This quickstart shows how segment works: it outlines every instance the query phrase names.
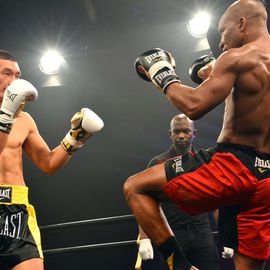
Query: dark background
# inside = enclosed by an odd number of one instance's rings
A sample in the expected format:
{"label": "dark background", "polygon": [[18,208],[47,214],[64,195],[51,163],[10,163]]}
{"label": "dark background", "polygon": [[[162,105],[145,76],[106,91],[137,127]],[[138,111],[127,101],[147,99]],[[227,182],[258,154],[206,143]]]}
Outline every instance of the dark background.
{"label": "dark background", "polygon": [[[41,226],[59,223],[126,215],[131,213],[123,197],[122,186],[127,177],[145,168],[150,158],[166,150],[170,144],[167,134],[170,119],[179,112],[152,85],[138,78],[132,65],[137,56],[148,49],[159,47],[170,51],[176,59],[176,70],[183,82],[194,86],[188,75],[189,66],[196,58],[210,52],[217,53],[218,38],[214,25],[219,15],[232,1],[218,0],[166,0],[38,0],[1,0],[0,33],[1,48],[12,52],[17,58],[23,74],[22,78],[29,80],[38,88],[39,98],[35,103],[27,105],[26,109],[34,118],[43,137],[51,148],[57,146],[69,129],[70,117],[84,106],[92,109],[104,120],[105,128],[97,134],[79,151],[74,154],[70,163],[53,176],[46,175],[33,166],[25,156],[24,170],[26,182],[30,189],[30,199],[37,212],[38,221]],[[56,230],[42,230],[43,246],[45,250],[54,248],[133,240],[137,238],[137,226],[133,219],[105,222]],[[125,270],[134,268],[137,248],[134,244],[92,249],[55,254],[45,254],[45,269],[51,270],[58,269],[91,269],[95,270],[112,269]],[[223,104],[195,123],[199,133],[195,143],[196,148],[207,147],[214,144],[221,128],[223,108]],[[53,86],[54,79],[41,73],[38,67],[39,57],[44,50],[50,47],[57,48],[62,52],[68,65],[56,79],[61,82],[61,86]],[[206,39],[196,39],[188,34],[186,24],[193,14],[202,8],[212,13],[212,27],[208,37],[211,49]],[[224,269],[232,268],[227,263]]]}

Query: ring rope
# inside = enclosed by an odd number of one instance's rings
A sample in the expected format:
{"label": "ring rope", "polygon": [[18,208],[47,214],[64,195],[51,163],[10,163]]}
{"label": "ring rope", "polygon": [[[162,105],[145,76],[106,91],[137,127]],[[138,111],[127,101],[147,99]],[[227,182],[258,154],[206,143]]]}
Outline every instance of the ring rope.
{"label": "ring rope", "polygon": [[[40,226],[40,230],[49,230],[60,229],[69,227],[82,226],[91,224],[96,223],[110,222],[121,221],[126,221],[135,220],[135,219],[134,215],[120,215],[122,216],[117,216],[101,218],[78,221],[75,221],[48,225]],[[68,253],[69,252],[87,250],[97,248],[103,248],[121,246],[134,245],[138,245],[139,238],[139,234],[137,240],[132,240],[113,242],[86,245],[80,246],[76,246],[60,248],[51,249],[43,250],[43,253],[47,255],[54,254]],[[142,260],[138,253],[137,261],[136,259],[135,269],[141,269],[141,266]],[[218,236],[218,231],[213,231],[213,236]]]}
{"label": "ring rope", "polygon": [[135,217],[132,215],[124,215],[120,216],[117,216],[101,218],[85,220],[62,223],[48,225],[40,226],[40,230],[47,230],[60,229],[64,228],[69,227],[81,226],[96,223],[107,222],[122,221],[131,220],[135,220]]}
{"label": "ring rope", "polygon": [[80,246],[67,247],[63,248],[59,248],[44,250],[43,253],[47,255],[52,254],[57,254],[69,252],[79,251],[92,249],[97,248],[103,248],[119,246],[135,245],[136,244],[136,240],[127,240],[129,241],[112,242],[97,244],[86,245]]}
{"label": "ring rope", "polygon": [[[68,247],[51,249],[43,250],[43,253],[47,255],[54,254],[68,253],[69,252],[86,250],[98,248],[104,248],[120,246],[138,245],[138,239],[134,240],[131,240],[114,242],[102,243],[98,244],[94,244],[79,246]],[[138,256],[137,259],[135,267],[135,269],[141,269],[141,264],[142,262],[140,256]],[[216,231],[212,233],[217,236],[218,234],[218,232]]]}

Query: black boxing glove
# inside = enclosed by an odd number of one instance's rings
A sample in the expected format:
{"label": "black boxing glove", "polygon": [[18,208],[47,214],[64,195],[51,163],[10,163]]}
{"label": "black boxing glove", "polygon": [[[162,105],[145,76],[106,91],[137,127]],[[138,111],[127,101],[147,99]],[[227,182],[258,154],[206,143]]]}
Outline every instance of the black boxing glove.
{"label": "black boxing glove", "polygon": [[147,81],[152,81],[156,85],[158,89],[165,93],[167,86],[173,82],[177,82],[181,83],[180,79],[176,74],[174,70],[175,66],[175,61],[171,54],[164,50],[157,48],[150,50],[145,52],[138,57],[135,62],[134,66],[137,73],[141,78]]}
{"label": "black boxing glove", "polygon": [[204,55],[195,60],[192,64],[189,70],[189,74],[192,81],[198,84],[201,84],[203,81],[203,79],[199,77],[198,72],[198,71],[206,65],[215,60],[215,59],[213,56],[209,55]]}

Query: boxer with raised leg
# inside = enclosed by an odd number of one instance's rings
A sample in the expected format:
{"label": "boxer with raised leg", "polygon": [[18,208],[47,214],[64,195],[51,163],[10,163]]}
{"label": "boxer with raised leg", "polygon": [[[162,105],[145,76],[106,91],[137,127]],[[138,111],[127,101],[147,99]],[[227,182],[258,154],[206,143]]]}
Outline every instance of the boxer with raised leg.
{"label": "boxer with raised leg", "polygon": [[22,167],[22,151],[24,151],[31,161],[39,168],[46,173],[51,174],[55,172],[66,164],[70,159],[73,152],[81,147],[94,133],[99,131],[103,126],[103,121],[90,109],[84,108],[73,116],[71,120],[71,129],[58,146],[51,150],[41,136],[33,119],[30,115],[22,110],[26,102],[35,101],[38,95],[36,88],[29,82],[19,78],[21,74],[19,66],[14,56],[8,52],[0,50],[0,161],[0,269],[25,270],[44,270],[43,257],[39,230],[36,219],[35,210],[28,200],[28,189],[25,182]]}
{"label": "boxer with raised leg", "polygon": [[221,37],[220,46],[224,52],[216,61],[208,78],[196,88],[190,87],[182,84],[175,72],[172,61],[163,56],[169,53],[156,49],[146,52],[136,60],[135,66],[137,72],[141,73],[156,85],[165,95],[172,104],[193,120],[200,118],[224,101],[226,105],[224,112],[223,126],[215,147],[200,151],[193,155],[187,154],[178,159],[173,159],[134,175],[128,178],[124,185],[124,193],[127,201],[138,222],[149,237],[157,246],[167,260],[170,270],[193,269],[180,252],[174,237],[171,231],[159,210],[159,202],[163,200],[171,200],[181,209],[190,214],[195,214],[231,206],[230,211],[222,214],[221,226],[229,224],[229,228],[234,228],[234,232],[231,236],[235,253],[234,257],[235,269],[240,270],[262,270],[270,253],[270,149],[270,129],[269,114],[270,92],[270,39],[267,27],[267,13],[262,1],[256,0],[238,0],[228,7],[219,22],[219,30]]}

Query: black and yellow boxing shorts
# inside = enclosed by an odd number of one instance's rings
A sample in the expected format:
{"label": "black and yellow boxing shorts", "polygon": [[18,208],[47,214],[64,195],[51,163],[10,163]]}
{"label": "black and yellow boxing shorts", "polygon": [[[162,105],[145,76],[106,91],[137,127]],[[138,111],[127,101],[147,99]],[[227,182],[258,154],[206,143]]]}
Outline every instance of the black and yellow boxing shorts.
{"label": "black and yellow boxing shorts", "polygon": [[42,253],[40,232],[37,223],[35,211],[33,206],[29,204],[28,197],[28,187],[24,186],[18,186],[0,185],[0,267],[11,268],[20,263],[26,260],[34,258],[43,258],[43,253]]}

